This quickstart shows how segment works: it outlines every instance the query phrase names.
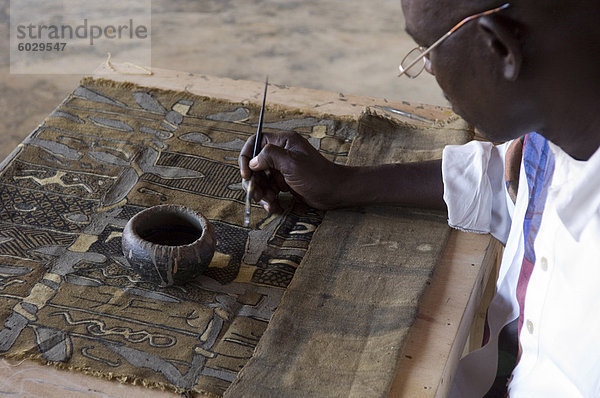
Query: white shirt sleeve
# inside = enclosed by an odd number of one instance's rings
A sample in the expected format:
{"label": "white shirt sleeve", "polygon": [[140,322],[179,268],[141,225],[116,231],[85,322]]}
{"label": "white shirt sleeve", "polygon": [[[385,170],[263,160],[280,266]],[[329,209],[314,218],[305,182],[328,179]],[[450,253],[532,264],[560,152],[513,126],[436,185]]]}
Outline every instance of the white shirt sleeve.
{"label": "white shirt sleeve", "polygon": [[463,145],[449,145],[443,150],[442,165],[442,172],[444,187],[444,197],[448,210],[448,222],[451,227],[471,232],[482,233],[490,233],[505,245],[510,228],[512,212],[514,207],[507,191],[504,177],[505,155],[510,142],[497,146],[487,142],[473,141]]}

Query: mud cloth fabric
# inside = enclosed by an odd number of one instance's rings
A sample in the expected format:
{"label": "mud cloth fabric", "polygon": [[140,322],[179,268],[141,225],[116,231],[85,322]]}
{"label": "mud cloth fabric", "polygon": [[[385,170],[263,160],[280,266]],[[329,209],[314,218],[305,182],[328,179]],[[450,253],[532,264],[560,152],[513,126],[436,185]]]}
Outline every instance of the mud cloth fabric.
{"label": "mud cloth fabric", "polygon": [[[258,205],[252,213],[251,228],[242,228],[244,197],[236,159],[243,143],[256,129],[258,111],[255,107],[216,101],[179,92],[162,91],[99,80],[85,80],[2,164],[0,183],[0,354],[10,358],[34,358],[97,375],[181,391],[201,391],[220,396],[251,356],[324,214],[288,199],[284,216],[268,216]],[[120,240],[123,227],[129,218],[146,207],[167,203],[185,205],[206,215],[215,228],[219,244],[207,275],[183,285],[162,289],[139,280],[121,253]],[[357,127],[355,122],[304,116],[298,113],[267,111],[265,118],[264,131],[293,129],[301,133],[329,159],[344,163]]]}
{"label": "mud cloth fabric", "polygon": [[[287,197],[283,216],[270,216],[257,206],[252,213],[251,228],[242,227],[244,200],[236,159],[243,142],[257,129],[258,109],[253,106],[223,102],[180,92],[171,92],[102,80],[86,79],[0,166],[0,355],[9,358],[30,358],[93,375],[182,392],[196,392],[211,396],[222,396],[244,367],[248,371],[230,395],[265,396],[293,395],[298,391],[322,396],[360,394],[373,385],[372,396],[386,389],[405,334],[414,317],[417,301],[429,278],[447,233],[444,215],[417,210],[382,208],[339,211],[326,214],[327,228],[317,230],[325,214]],[[165,203],[185,205],[204,214],[215,227],[219,243],[208,273],[181,286],[159,288],[139,280],[120,251],[121,232],[128,219],[144,208]],[[348,119],[308,116],[299,112],[267,109],[264,131],[294,130],[304,135],[327,159],[346,164],[352,142],[356,142],[354,163],[401,160],[397,154],[421,151],[429,156],[440,156],[443,138],[432,151],[427,142],[439,129],[428,131],[391,123],[366,114],[361,123]],[[464,134],[449,132],[449,143],[465,142]],[[384,145],[392,139],[408,142],[405,147]],[[264,353],[275,356],[274,362],[261,363]],[[263,337],[273,316],[273,332]],[[260,341],[256,360],[248,363]],[[297,282],[299,264],[303,271]]]}

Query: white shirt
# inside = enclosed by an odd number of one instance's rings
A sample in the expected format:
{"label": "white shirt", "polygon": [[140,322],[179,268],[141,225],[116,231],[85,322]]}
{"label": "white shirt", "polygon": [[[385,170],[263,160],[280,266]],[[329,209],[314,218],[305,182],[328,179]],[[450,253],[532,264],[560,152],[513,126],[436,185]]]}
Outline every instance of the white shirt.
{"label": "white shirt", "polygon": [[[449,146],[444,150],[442,166],[445,190],[444,197],[448,207],[449,224],[460,229],[482,233],[491,233],[505,245],[497,286],[497,292],[488,310],[489,340],[486,345],[463,358],[460,362],[451,393],[452,397],[482,397],[494,382],[496,372],[498,335],[503,326],[520,317],[521,311],[519,340],[522,352],[509,385],[510,397],[600,397],[600,149],[587,162],[577,161],[538,134],[527,135],[519,175],[519,186],[515,202],[510,198],[504,178],[508,147],[514,142],[497,146],[484,142],[472,142],[462,146]],[[520,305],[517,290],[522,292]],[[529,266],[525,258],[534,259]]]}

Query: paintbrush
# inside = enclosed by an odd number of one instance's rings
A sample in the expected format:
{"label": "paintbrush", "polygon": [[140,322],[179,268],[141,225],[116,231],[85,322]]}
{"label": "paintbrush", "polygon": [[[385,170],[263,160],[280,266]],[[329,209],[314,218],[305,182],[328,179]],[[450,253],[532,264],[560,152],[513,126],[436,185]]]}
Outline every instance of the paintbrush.
{"label": "paintbrush", "polygon": [[[262,132],[263,119],[265,107],[266,97],[268,85],[268,77],[267,75],[265,82],[262,104],[261,106],[257,130],[252,157],[253,158],[257,156],[261,150]],[[254,189],[254,173],[250,179],[247,187],[245,207],[244,226],[248,227],[250,223],[251,206],[251,202],[252,196]]]}

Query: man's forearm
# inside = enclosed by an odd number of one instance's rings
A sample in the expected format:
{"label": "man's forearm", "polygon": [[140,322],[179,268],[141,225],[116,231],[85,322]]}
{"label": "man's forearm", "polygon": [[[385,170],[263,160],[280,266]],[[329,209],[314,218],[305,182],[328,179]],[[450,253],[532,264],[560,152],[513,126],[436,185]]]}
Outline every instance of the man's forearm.
{"label": "man's forearm", "polygon": [[443,186],[441,168],[441,159],[433,161],[362,167],[342,167],[340,189],[336,194],[339,207],[345,207],[375,204],[389,204],[416,207],[436,208],[440,209],[445,207],[443,199]]}

